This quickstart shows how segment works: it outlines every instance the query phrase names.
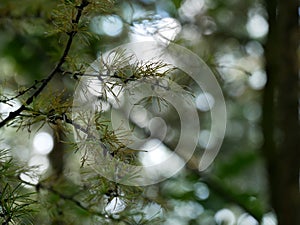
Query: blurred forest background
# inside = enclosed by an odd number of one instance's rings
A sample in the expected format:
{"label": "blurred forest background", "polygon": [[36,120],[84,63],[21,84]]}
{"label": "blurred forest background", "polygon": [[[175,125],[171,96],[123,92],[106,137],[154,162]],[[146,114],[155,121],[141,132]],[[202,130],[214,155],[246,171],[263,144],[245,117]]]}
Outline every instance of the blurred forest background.
{"label": "blurred forest background", "polygon": [[[0,7],[0,206],[0,221],[2,225],[15,224],[106,224],[223,225],[293,225],[300,224],[299,169],[300,160],[299,95],[299,34],[298,30],[299,16],[299,1],[267,0],[120,0],[0,0]],[[227,109],[227,126],[224,141],[219,153],[211,166],[205,172],[200,172],[191,161],[176,175],[160,183],[144,187],[131,187],[111,182],[90,169],[80,166],[80,161],[74,140],[71,112],[73,92],[78,80],[89,64],[106,51],[125,43],[144,40],[171,41],[189,49],[203,59],[214,73],[223,91]],[[202,103],[199,91],[192,81],[183,79],[182,83],[193,93],[204,130],[200,132],[198,148],[205,148],[209,137],[210,107]],[[114,142],[114,135],[104,130],[108,142]],[[110,124],[108,119],[99,123],[107,128]]]}

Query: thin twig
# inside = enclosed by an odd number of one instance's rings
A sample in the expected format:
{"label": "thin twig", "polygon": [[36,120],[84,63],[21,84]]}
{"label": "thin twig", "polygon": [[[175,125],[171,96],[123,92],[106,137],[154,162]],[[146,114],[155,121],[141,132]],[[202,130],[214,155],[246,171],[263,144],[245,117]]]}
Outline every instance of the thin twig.
{"label": "thin twig", "polygon": [[5,97],[4,95],[5,99],[1,100],[0,101],[0,102],[5,104],[12,105],[9,102],[20,97],[28,92],[32,89],[37,89],[37,87],[36,87],[38,83],[42,83],[43,81],[44,80],[37,81],[39,80],[35,80],[34,84],[24,90],[20,91],[19,92],[18,94],[14,96],[9,98],[10,97]]}
{"label": "thin twig", "polygon": [[224,199],[238,206],[254,218],[259,222],[260,222],[263,216],[263,214],[262,213],[257,211],[243,200],[239,199],[239,194],[237,193],[232,192],[229,187],[225,185],[220,181],[216,178],[204,176],[202,176],[203,180],[204,183],[213,191],[219,196]]}
{"label": "thin twig", "polygon": [[51,192],[56,195],[65,200],[73,203],[80,208],[89,213],[95,215],[102,217],[104,217],[107,215],[97,211],[93,210],[83,205],[83,203],[76,199],[72,196],[64,195],[66,194],[61,193],[53,188],[52,186],[48,187],[40,183],[39,184],[38,183],[40,189],[41,188],[45,190],[47,190]]}
{"label": "thin twig", "polygon": [[106,217],[107,219],[107,215],[98,211],[93,210],[83,205],[83,203],[78,200],[73,197],[75,196],[69,196],[62,193],[56,190],[51,186],[47,186],[42,183],[34,184],[21,179],[19,176],[19,178],[22,183],[32,187],[36,188],[37,190],[42,189],[46,190],[60,197],[60,198],[73,203],[80,208],[85,211],[91,214],[96,215],[102,217]]}

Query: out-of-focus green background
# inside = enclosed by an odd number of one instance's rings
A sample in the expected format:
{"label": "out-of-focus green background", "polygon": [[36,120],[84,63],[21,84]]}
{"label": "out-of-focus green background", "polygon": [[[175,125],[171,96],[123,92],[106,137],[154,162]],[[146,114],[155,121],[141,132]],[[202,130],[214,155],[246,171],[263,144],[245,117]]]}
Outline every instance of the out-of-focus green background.
{"label": "out-of-focus green background", "polygon": [[[227,126],[224,141],[219,153],[211,166],[202,174],[185,168],[175,176],[160,183],[146,188],[140,193],[152,203],[143,209],[147,220],[154,218],[164,218],[156,224],[173,225],[215,224],[230,225],[257,225],[259,217],[262,225],[277,225],[276,218],[269,201],[270,193],[264,159],[260,151],[264,140],[260,123],[262,119],[262,93],[267,81],[264,65],[264,46],[269,28],[265,2],[258,0],[137,0],[129,1],[116,1],[115,8],[110,12],[105,13],[97,12],[88,16],[90,21],[85,34],[76,36],[69,54],[71,58],[64,67],[66,70],[80,71],[81,67],[92,62],[102,53],[124,43],[147,40],[157,40],[163,36],[172,39],[176,43],[191,50],[204,60],[214,73],[223,91],[227,110]],[[19,91],[46,77],[56,65],[62,53],[67,39],[65,35],[53,29],[53,13],[57,8],[58,3],[66,4],[67,1],[30,0],[0,0],[0,67],[1,95],[8,98],[17,95]],[[37,125],[32,127],[32,131],[25,129],[1,128],[1,149],[11,149],[12,156],[30,166],[42,164],[39,175],[45,179],[55,167],[55,160],[61,157],[71,164],[74,157],[74,152],[69,145],[63,156],[52,155],[51,150],[55,146],[56,134],[47,124],[41,128]],[[50,218],[64,218],[73,224],[78,224],[74,218],[87,216],[81,210],[69,211],[77,204],[64,205],[59,212],[54,212],[56,207],[60,207],[60,195],[42,201],[49,208],[50,216],[45,211],[35,218],[31,218],[32,224],[71,224]],[[191,83],[187,82],[188,88],[194,95],[203,128],[200,133],[198,145],[200,149],[205,147],[209,136],[210,108],[200,102],[199,90]],[[43,92],[46,97],[60,91],[70,98],[77,80],[65,74],[55,78]],[[0,112],[3,118],[22,104],[25,99],[21,96],[9,105],[0,103]],[[121,204],[115,203],[124,213],[136,208],[140,208],[138,200]],[[67,187],[56,186],[57,190],[68,190],[75,195],[72,185],[68,183]],[[100,219],[94,224],[105,224],[105,219]],[[115,224],[134,224],[124,221],[115,222]],[[137,216],[135,224],[144,224]],[[129,204],[130,210],[123,206]],[[73,135],[68,134],[66,141]]]}

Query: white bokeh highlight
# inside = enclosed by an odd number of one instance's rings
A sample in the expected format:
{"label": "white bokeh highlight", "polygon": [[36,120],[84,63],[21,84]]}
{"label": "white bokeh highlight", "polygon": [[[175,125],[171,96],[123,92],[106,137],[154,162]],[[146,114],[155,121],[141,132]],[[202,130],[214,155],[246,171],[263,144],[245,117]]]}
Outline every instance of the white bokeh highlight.
{"label": "white bokeh highlight", "polygon": [[248,82],[251,88],[255,90],[259,90],[263,89],[266,84],[267,80],[267,77],[264,71],[259,71],[261,70],[257,71],[256,71],[249,77]]}
{"label": "white bokeh highlight", "polygon": [[236,219],[234,214],[231,210],[224,208],[226,209],[222,209],[218,211],[215,215],[215,221],[216,221],[218,225],[224,225],[222,224],[231,225],[235,225]]}
{"label": "white bokeh highlight", "polygon": [[111,15],[107,16],[98,16],[93,18],[91,22],[91,30],[95,33],[100,35],[102,34],[113,37],[120,35],[123,30],[123,23],[119,16],[115,15]]}
{"label": "white bokeh highlight", "polygon": [[146,21],[143,23],[136,23],[132,29],[133,31],[134,32],[130,33],[130,38],[131,42],[146,41],[154,41],[163,44],[169,44],[169,42],[174,41],[176,37],[179,33],[181,30],[181,26],[179,22],[179,21],[174,18],[168,17],[164,17],[166,18],[157,18],[156,20],[150,21]]}
{"label": "white bokeh highlight", "polygon": [[210,93],[204,92],[205,93],[201,93],[197,96],[196,101],[196,105],[198,109],[205,112],[211,110],[213,107],[215,102],[214,98]]}
{"label": "white bokeh highlight", "polygon": [[249,17],[246,27],[249,34],[251,36],[254,38],[260,38],[266,35],[268,31],[268,24],[265,18],[262,16],[258,14],[254,14],[254,15]]}
{"label": "white bokeh highlight", "polygon": [[54,144],[53,138],[49,133],[45,132],[39,132],[34,136],[33,141],[34,152],[37,154],[46,155],[50,153],[53,148]]}

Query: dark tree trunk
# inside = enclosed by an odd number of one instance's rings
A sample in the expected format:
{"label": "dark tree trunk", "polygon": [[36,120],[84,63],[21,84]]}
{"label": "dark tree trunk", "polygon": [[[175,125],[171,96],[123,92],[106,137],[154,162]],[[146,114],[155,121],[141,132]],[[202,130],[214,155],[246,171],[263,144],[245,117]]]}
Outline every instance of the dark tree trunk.
{"label": "dark tree trunk", "polygon": [[263,106],[263,120],[262,124],[265,142],[263,149],[263,153],[266,160],[269,179],[271,203],[276,213],[278,221],[278,225],[291,225],[300,224],[300,210],[299,177],[300,153],[300,134],[298,105],[299,95],[299,79],[298,70],[299,70],[297,53],[299,36],[298,29],[298,0],[287,1],[279,0],[277,1],[266,1],[269,20],[269,33],[265,49],[266,69],[268,80],[264,93]]}
{"label": "dark tree trunk", "polygon": [[56,126],[54,130],[54,145],[53,149],[49,155],[49,158],[52,169],[53,174],[56,178],[60,178],[63,174],[64,167],[65,161],[64,162],[65,155],[64,147],[65,148],[63,141],[64,135],[64,134],[61,127],[57,126]]}

